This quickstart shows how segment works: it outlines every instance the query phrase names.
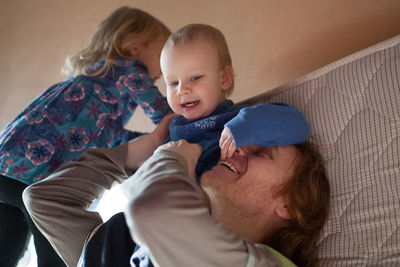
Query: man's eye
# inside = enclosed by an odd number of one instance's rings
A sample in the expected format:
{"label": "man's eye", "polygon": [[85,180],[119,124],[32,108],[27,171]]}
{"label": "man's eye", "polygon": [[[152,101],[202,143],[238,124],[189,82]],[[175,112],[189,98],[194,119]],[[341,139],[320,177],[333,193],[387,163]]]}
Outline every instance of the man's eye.
{"label": "man's eye", "polygon": [[257,151],[256,152],[257,155],[263,157],[267,158],[272,159],[272,155],[271,151],[265,148],[264,149],[260,149]]}
{"label": "man's eye", "polygon": [[191,81],[194,81],[198,80],[204,76],[200,75],[199,76],[195,76],[191,78]]}

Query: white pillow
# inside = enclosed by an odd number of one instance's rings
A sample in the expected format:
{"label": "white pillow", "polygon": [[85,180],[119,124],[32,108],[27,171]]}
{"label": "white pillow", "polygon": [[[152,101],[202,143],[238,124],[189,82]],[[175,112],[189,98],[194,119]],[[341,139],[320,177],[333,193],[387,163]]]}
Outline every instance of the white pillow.
{"label": "white pillow", "polygon": [[253,103],[282,101],[297,107],[307,118],[311,126],[310,140],[320,145],[324,157],[331,188],[331,215],[324,228],[318,247],[318,252],[322,266],[400,266],[400,105],[400,35],[399,35],[328,65],[294,81],[247,101]]}

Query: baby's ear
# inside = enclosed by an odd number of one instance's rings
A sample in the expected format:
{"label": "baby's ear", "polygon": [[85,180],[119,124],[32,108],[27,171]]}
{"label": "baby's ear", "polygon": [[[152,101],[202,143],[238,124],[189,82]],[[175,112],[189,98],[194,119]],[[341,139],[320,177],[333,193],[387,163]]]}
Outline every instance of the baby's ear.
{"label": "baby's ear", "polygon": [[226,91],[227,90],[230,88],[233,82],[233,68],[230,66],[225,66],[221,71],[221,86],[222,90]]}

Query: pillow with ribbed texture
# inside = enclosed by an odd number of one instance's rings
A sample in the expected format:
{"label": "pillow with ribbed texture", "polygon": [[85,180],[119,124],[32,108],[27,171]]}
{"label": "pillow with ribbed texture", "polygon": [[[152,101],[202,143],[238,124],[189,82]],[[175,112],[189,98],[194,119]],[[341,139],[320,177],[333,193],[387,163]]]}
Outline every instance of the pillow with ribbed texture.
{"label": "pillow with ribbed texture", "polygon": [[307,118],[311,126],[310,140],[319,145],[324,157],[332,194],[330,216],[325,226],[317,248],[322,266],[400,266],[400,92],[400,36],[396,36],[330,64],[294,81],[245,101],[251,104],[281,101],[297,107]]}

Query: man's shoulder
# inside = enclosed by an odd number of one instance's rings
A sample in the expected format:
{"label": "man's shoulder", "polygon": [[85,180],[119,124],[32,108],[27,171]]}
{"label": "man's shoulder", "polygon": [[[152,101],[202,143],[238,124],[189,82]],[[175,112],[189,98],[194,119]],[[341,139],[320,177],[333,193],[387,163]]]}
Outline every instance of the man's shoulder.
{"label": "man's shoulder", "polygon": [[272,254],[281,262],[282,266],[287,267],[294,267],[298,266],[293,263],[293,262],[278,251],[269,246],[262,244],[256,244],[257,247],[259,247],[263,248],[267,250]]}

